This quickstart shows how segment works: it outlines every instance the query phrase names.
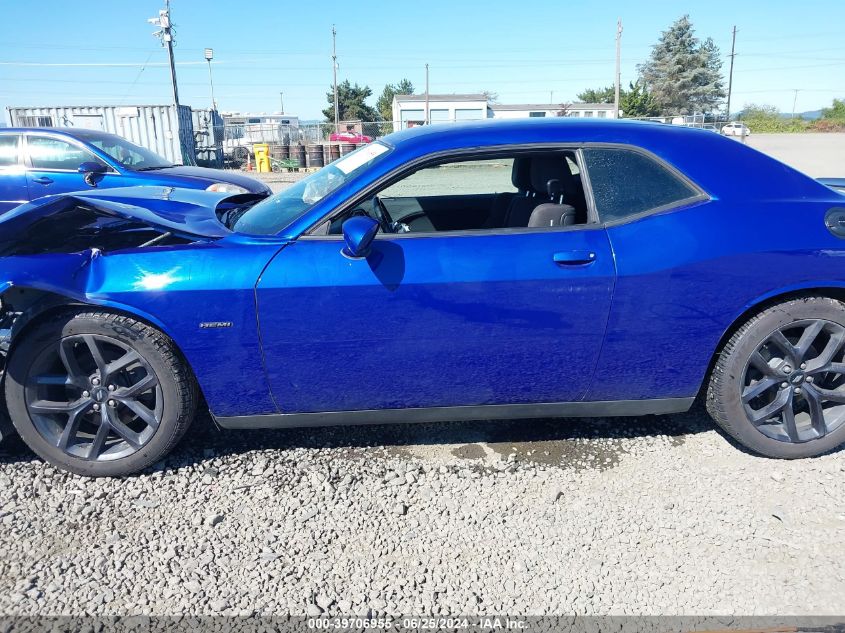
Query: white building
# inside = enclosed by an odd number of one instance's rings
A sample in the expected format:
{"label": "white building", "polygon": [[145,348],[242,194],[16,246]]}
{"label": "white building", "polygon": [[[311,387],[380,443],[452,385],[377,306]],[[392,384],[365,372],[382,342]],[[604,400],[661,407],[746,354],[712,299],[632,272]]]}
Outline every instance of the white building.
{"label": "white building", "polygon": [[594,103],[574,103],[572,104],[490,104],[488,108],[492,118],[500,119],[513,118],[524,118],[565,116],[575,118],[615,118],[614,104]]}
{"label": "white building", "polygon": [[[393,128],[397,130],[424,124],[427,120],[431,123],[456,122],[486,119],[523,118],[566,116],[576,118],[615,118],[614,104],[581,103],[565,104],[498,104],[490,103],[484,94],[429,94],[428,99],[423,95],[395,95],[393,102]],[[426,117],[426,107],[429,113]]]}

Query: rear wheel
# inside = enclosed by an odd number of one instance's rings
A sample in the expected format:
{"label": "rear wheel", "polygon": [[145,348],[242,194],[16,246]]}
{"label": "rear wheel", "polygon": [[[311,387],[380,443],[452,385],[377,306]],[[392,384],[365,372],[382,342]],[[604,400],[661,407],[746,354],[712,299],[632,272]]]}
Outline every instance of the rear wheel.
{"label": "rear wheel", "polygon": [[826,452],[845,442],[845,305],[833,299],[818,297],[807,297],[775,305],[752,318],[733,335],[720,354],[713,372],[707,394],[707,406],[711,415],[723,429],[748,448],[770,457],[785,458],[809,457]]}
{"label": "rear wheel", "polygon": [[41,457],[57,467],[88,476],[126,475],[142,469],[159,460],[172,449],[187,429],[195,413],[197,390],[194,381],[171,341],[159,331],[133,319],[113,313],[80,310],[60,314],[35,324],[23,333],[9,360],[6,381],[6,400],[14,426],[28,446]]}

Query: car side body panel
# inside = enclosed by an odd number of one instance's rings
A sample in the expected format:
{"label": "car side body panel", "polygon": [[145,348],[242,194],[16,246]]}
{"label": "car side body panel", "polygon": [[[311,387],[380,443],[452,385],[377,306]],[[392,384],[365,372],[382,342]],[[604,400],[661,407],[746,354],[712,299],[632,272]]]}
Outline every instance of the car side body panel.
{"label": "car side body panel", "polygon": [[[605,230],[595,226],[581,230],[512,233],[506,236],[478,233],[406,237],[378,236],[367,259],[351,260],[341,254],[342,239],[304,238],[281,251],[265,271],[256,290],[269,383],[281,411],[287,413],[579,401],[587,391],[601,345],[613,290],[614,262]],[[583,252],[584,262],[557,263],[554,259]]]}
{"label": "car side body panel", "polygon": [[828,232],[823,222],[828,203],[814,204],[798,200],[758,201],[740,207],[718,200],[663,214],[659,214],[607,228],[617,261],[618,276],[606,339],[588,400],[601,400],[686,397],[697,393],[720,340],[736,320],[751,307],[767,299],[803,289],[845,287],[845,260],[841,241]]}
{"label": "car side body panel", "polygon": [[[588,401],[687,399],[695,395],[720,340],[743,312],[763,299],[796,289],[845,286],[845,243],[824,228],[824,212],[842,203],[840,195],[792,169],[735,141],[707,132],[662,125],[619,122],[536,120],[429,127],[401,132],[385,139],[394,148],[383,160],[341,186],[273,236],[264,238],[230,235],[217,241],[106,252],[7,257],[0,261],[0,284],[50,291],[81,302],[118,308],[155,324],[173,339],[192,367],[213,414],[225,418],[299,412],[526,403],[551,400]],[[375,240],[387,265],[381,278],[366,262],[344,259],[340,240],[319,241],[302,235],[327,215],[415,161],[461,152],[520,147],[579,147],[589,144],[641,147],[686,175],[707,194],[707,201],[606,226],[540,231],[504,231],[468,236],[386,236]],[[601,273],[592,279],[562,276],[552,259],[559,245],[578,233],[602,236]],[[556,346],[575,322],[578,345],[569,350]],[[408,377],[416,361],[433,381],[414,384]],[[449,240],[484,243],[483,248],[449,250]],[[529,359],[538,353],[542,361],[531,371]],[[483,354],[486,339],[497,353]],[[502,340],[514,337],[511,354]],[[444,354],[451,360],[438,376]],[[366,372],[372,372],[377,380],[368,386]],[[398,276],[400,251],[406,268]],[[421,257],[437,267],[425,269]]]}

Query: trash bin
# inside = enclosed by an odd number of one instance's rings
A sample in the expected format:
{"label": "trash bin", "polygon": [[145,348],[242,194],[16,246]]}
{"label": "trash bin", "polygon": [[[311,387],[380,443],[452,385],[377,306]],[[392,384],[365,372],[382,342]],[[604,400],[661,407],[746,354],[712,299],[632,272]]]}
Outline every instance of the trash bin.
{"label": "trash bin", "polygon": [[269,144],[253,144],[253,150],[255,157],[257,171],[267,173],[272,172],[269,154]]}

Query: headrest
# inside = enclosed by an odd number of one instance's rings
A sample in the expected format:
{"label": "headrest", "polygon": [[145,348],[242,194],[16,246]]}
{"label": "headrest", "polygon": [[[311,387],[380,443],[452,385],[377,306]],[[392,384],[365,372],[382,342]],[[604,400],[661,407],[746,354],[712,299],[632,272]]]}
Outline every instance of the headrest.
{"label": "headrest", "polygon": [[576,216],[576,211],[571,205],[546,203],[537,206],[531,213],[527,227],[554,227],[567,226],[575,224]]}
{"label": "headrest", "polygon": [[521,191],[525,191],[531,188],[531,184],[530,169],[531,161],[530,157],[525,156],[515,157],[513,161],[512,174],[512,185]]}
{"label": "headrest", "polygon": [[530,166],[531,188],[537,193],[544,196],[547,195],[548,180],[563,180],[568,174],[568,170],[564,158],[559,155],[532,156]]}

